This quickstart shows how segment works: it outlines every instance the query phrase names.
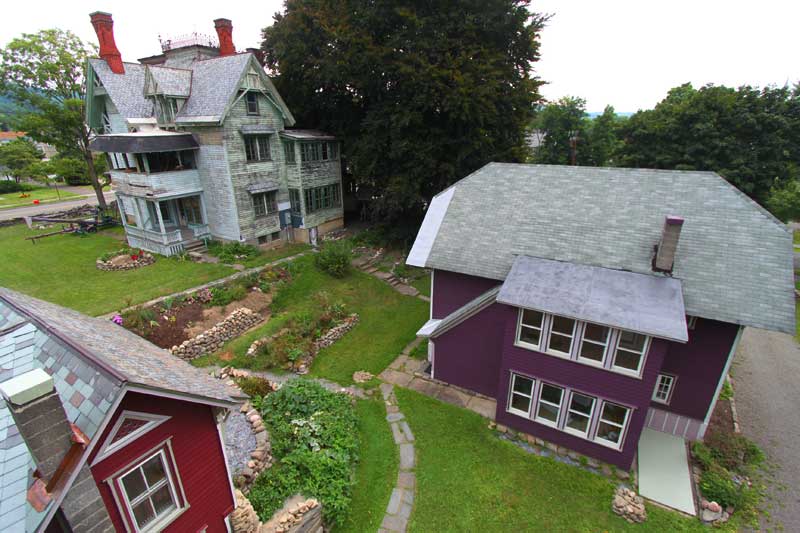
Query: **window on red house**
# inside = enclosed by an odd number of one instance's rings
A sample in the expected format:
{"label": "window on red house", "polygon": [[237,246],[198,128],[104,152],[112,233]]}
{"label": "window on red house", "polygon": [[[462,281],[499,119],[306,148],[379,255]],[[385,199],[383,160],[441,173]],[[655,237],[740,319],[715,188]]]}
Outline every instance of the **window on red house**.
{"label": "window on red house", "polygon": [[181,512],[181,506],[177,491],[177,486],[171,473],[166,450],[161,449],[127,470],[117,478],[117,486],[121,494],[123,503],[126,508],[124,514],[131,518],[136,531],[141,532],[159,531],[175,518]]}

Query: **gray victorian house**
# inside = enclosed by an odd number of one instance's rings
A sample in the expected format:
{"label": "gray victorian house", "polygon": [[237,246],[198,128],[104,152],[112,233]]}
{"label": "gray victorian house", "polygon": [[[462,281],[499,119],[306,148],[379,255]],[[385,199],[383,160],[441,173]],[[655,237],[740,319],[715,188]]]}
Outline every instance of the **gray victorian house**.
{"label": "gray victorian house", "polygon": [[114,40],[112,15],[98,11],[90,16],[100,44],[99,58],[89,60],[87,67],[87,122],[96,134],[90,148],[108,155],[111,179],[130,246],[169,256],[200,245],[208,239],[267,245],[290,241],[315,242],[318,236],[343,226],[343,217],[339,145],[335,138],[320,131],[292,129],[296,121],[258,60],[257,51],[235,52],[230,19],[216,19],[217,40],[195,34],[186,39],[161,41],[162,54],[140,59],[138,63],[123,62]]}

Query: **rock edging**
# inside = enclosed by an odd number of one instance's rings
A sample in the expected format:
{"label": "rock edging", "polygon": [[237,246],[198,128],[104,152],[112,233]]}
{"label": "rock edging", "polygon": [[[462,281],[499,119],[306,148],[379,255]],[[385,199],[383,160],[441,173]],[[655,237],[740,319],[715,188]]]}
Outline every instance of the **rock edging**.
{"label": "rock edging", "polygon": [[[155,263],[155,257],[147,251],[140,255],[137,254],[137,260],[129,260],[131,256],[122,254],[119,255],[106,261],[99,259],[96,260],[96,268],[103,271],[107,271],[111,272],[116,271],[125,271],[139,268],[150,265]],[[126,262],[117,261],[118,258],[122,258]]]}
{"label": "rock edging", "polygon": [[416,465],[415,438],[403,414],[399,409],[393,385],[383,382],[380,387],[385,404],[387,414],[386,419],[391,428],[394,441],[398,448],[400,460],[397,483],[391,494],[381,526],[380,532],[394,533],[405,532],[412,512],[415,498],[416,482],[415,469]]}
{"label": "rock edging", "polygon": [[208,330],[170,349],[171,353],[185,360],[191,360],[221,348],[225,342],[240,335],[263,320],[262,316],[248,308],[243,307],[233,311],[224,319]]}
{"label": "rock edging", "polygon": [[612,509],[614,513],[621,516],[630,523],[643,523],[647,518],[647,514],[643,498],[630,489],[621,486],[616,489],[614,497],[612,501]]}

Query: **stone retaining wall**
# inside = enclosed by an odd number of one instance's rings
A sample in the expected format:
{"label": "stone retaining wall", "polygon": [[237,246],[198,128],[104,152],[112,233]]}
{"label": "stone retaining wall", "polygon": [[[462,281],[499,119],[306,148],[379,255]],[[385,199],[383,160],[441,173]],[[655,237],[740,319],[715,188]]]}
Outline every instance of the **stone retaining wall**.
{"label": "stone retaining wall", "polygon": [[223,320],[210,329],[184,342],[180,345],[171,347],[171,353],[185,360],[191,360],[219,349],[226,342],[240,335],[263,320],[262,316],[247,308],[240,308],[233,311]]}
{"label": "stone retaining wall", "polygon": [[305,374],[309,371],[311,364],[319,351],[333,344],[343,336],[359,322],[359,314],[351,314],[340,323],[330,329],[318,339],[314,343],[312,347],[311,353],[300,361],[298,361],[296,370],[298,374]]}

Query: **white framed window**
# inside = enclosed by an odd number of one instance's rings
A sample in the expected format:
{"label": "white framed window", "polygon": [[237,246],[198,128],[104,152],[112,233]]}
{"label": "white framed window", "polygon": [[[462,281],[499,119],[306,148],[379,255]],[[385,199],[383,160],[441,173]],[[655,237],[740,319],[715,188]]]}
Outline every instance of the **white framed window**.
{"label": "white framed window", "polygon": [[160,449],[129,469],[117,478],[117,485],[123,501],[136,531],[142,533],[161,530],[165,525],[181,511],[175,486],[164,449]]}
{"label": "white framed window", "polygon": [[544,313],[534,310],[520,309],[518,321],[517,343],[536,349],[540,348],[544,325]]}
{"label": "white framed window", "polygon": [[584,362],[601,366],[605,363],[610,334],[610,328],[600,325],[586,322],[584,325],[582,337],[578,355],[578,359]]}
{"label": "white framed window", "polygon": [[638,376],[640,373],[649,342],[649,338],[641,334],[623,330],[620,330],[618,335],[612,368],[620,372],[634,374]]}
{"label": "white framed window", "polygon": [[656,384],[652,398],[653,401],[665,404],[668,404],[670,400],[675,380],[674,376],[666,374],[659,374],[657,379]]}
{"label": "white framed window", "polygon": [[575,320],[566,317],[553,315],[551,318],[550,333],[547,345],[547,352],[561,355],[570,356],[572,352],[572,347],[577,323]]}
{"label": "white framed window", "polygon": [[570,397],[565,424],[563,428],[565,432],[584,437],[588,435],[594,410],[596,400],[594,397],[572,391]]}
{"label": "white framed window", "polygon": [[562,403],[564,395],[564,389],[560,387],[546,383],[542,383],[540,388],[536,411],[535,420],[540,423],[554,427],[558,427],[559,423]]}
{"label": "white framed window", "polygon": [[605,400],[602,405],[595,435],[595,441],[601,444],[617,449],[621,448],[630,413],[630,409],[625,407]]}
{"label": "white framed window", "polygon": [[156,427],[170,419],[170,416],[125,410],[120,415],[116,421],[92,463],[92,465],[96,464],[103,460]]}
{"label": "white framed window", "polygon": [[517,374],[512,374],[508,405],[508,411],[528,418],[530,417],[534,386],[534,380]]}

